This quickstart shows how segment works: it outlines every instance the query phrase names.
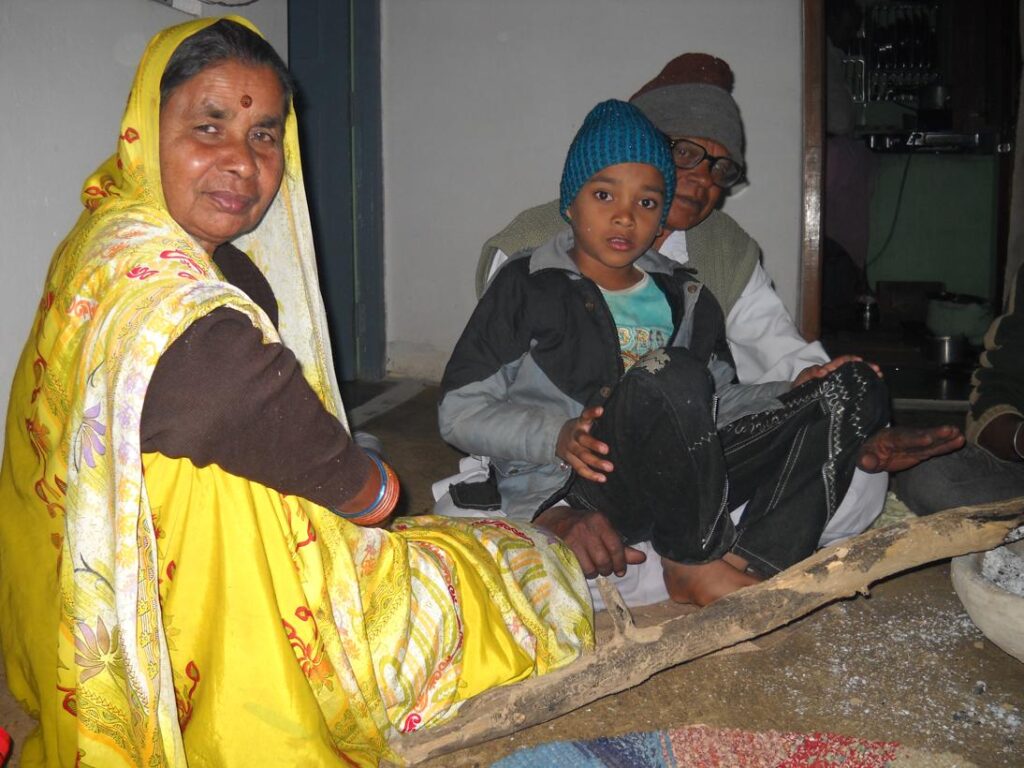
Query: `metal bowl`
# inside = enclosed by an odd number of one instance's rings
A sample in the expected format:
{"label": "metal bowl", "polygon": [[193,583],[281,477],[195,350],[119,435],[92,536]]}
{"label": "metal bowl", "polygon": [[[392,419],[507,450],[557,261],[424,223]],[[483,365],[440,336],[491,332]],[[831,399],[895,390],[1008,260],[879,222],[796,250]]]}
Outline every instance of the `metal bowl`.
{"label": "metal bowl", "polygon": [[941,365],[953,365],[966,362],[969,354],[969,348],[966,337],[962,335],[954,335],[950,336],[932,336],[927,339],[925,353],[928,359]]}

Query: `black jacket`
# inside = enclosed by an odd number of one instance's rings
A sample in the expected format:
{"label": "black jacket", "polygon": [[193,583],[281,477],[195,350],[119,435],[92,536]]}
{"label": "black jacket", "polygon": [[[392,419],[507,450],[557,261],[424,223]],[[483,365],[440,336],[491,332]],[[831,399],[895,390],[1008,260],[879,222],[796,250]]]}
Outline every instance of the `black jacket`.
{"label": "black jacket", "polygon": [[[569,477],[554,454],[561,425],[588,407],[604,404],[623,372],[616,325],[598,286],[580,273],[568,253],[573,241],[568,229],[530,253],[518,254],[499,272],[479,302],[453,352],[442,379],[439,418],[442,437],[464,452],[491,457],[505,514],[526,519],[554,499]],[[724,317],[715,297],[703,289],[691,270],[650,250],[635,263],[648,273],[665,295],[671,309],[673,324],[672,346],[686,347],[710,368],[716,387],[720,423],[777,404],[774,397],[789,387],[787,382],[753,386],[736,384],[735,370],[726,340]]]}

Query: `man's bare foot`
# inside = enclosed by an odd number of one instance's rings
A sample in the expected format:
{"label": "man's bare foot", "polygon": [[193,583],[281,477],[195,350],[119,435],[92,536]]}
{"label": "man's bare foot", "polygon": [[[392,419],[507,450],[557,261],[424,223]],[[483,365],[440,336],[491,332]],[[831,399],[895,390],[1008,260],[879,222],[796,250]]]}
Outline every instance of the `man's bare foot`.
{"label": "man's bare foot", "polygon": [[722,559],[700,564],[685,564],[676,562],[663,557],[662,561],[665,585],[670,596],[675,602],[696,604],[703,607],[740,588],[758,583],[762,580],[744,572]]}

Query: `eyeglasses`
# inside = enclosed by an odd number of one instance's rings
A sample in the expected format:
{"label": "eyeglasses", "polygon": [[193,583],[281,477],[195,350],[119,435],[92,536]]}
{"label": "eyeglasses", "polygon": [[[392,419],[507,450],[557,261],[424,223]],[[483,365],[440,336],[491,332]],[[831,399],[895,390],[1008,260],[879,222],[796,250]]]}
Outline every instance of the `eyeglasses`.
{"label": "eyeglasses", "polygon": [[701,145],[686,139],[675,139],[670,141],[674,164],[680,170],[690,170],[696,168],[703,160],[708,160],[708,169],[711,180],[717,186],[727,189],[736,184],[743,176],[743,167],[728,157],[711,155]]}

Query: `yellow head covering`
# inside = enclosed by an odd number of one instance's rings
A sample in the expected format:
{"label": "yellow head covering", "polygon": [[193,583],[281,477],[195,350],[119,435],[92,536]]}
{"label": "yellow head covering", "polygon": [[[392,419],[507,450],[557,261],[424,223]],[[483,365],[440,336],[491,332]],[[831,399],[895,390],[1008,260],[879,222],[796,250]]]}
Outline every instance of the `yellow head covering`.
{"label": "yellow head covering", "polygon": [[[295,353],[309,382],[317,393],[345,423],[345,417],[334,372],[317,272],[303,179],[294,109],[289,109],[284,132],[285,172],[279,192],[260,225],[250,234],[237,238],[234,243],[251,257],[270,282],[280,306],[279,330],[282,341]],[[64,246],[81,248],[99,225],[110,217],[142,208],[193,245],[189,254],[206,263],[202,249],[171,218],[166,209],[160,175],[159,148],[160,82],[169,60],[183,40],[221,19],[205,17],[160,31],[148,45],[139,64],[121,124],[116,153],[108,159],[84,182],[80,198],[86,209]],[[231,20],[259,33],[254,24],[239,16],[226,16]]]}

